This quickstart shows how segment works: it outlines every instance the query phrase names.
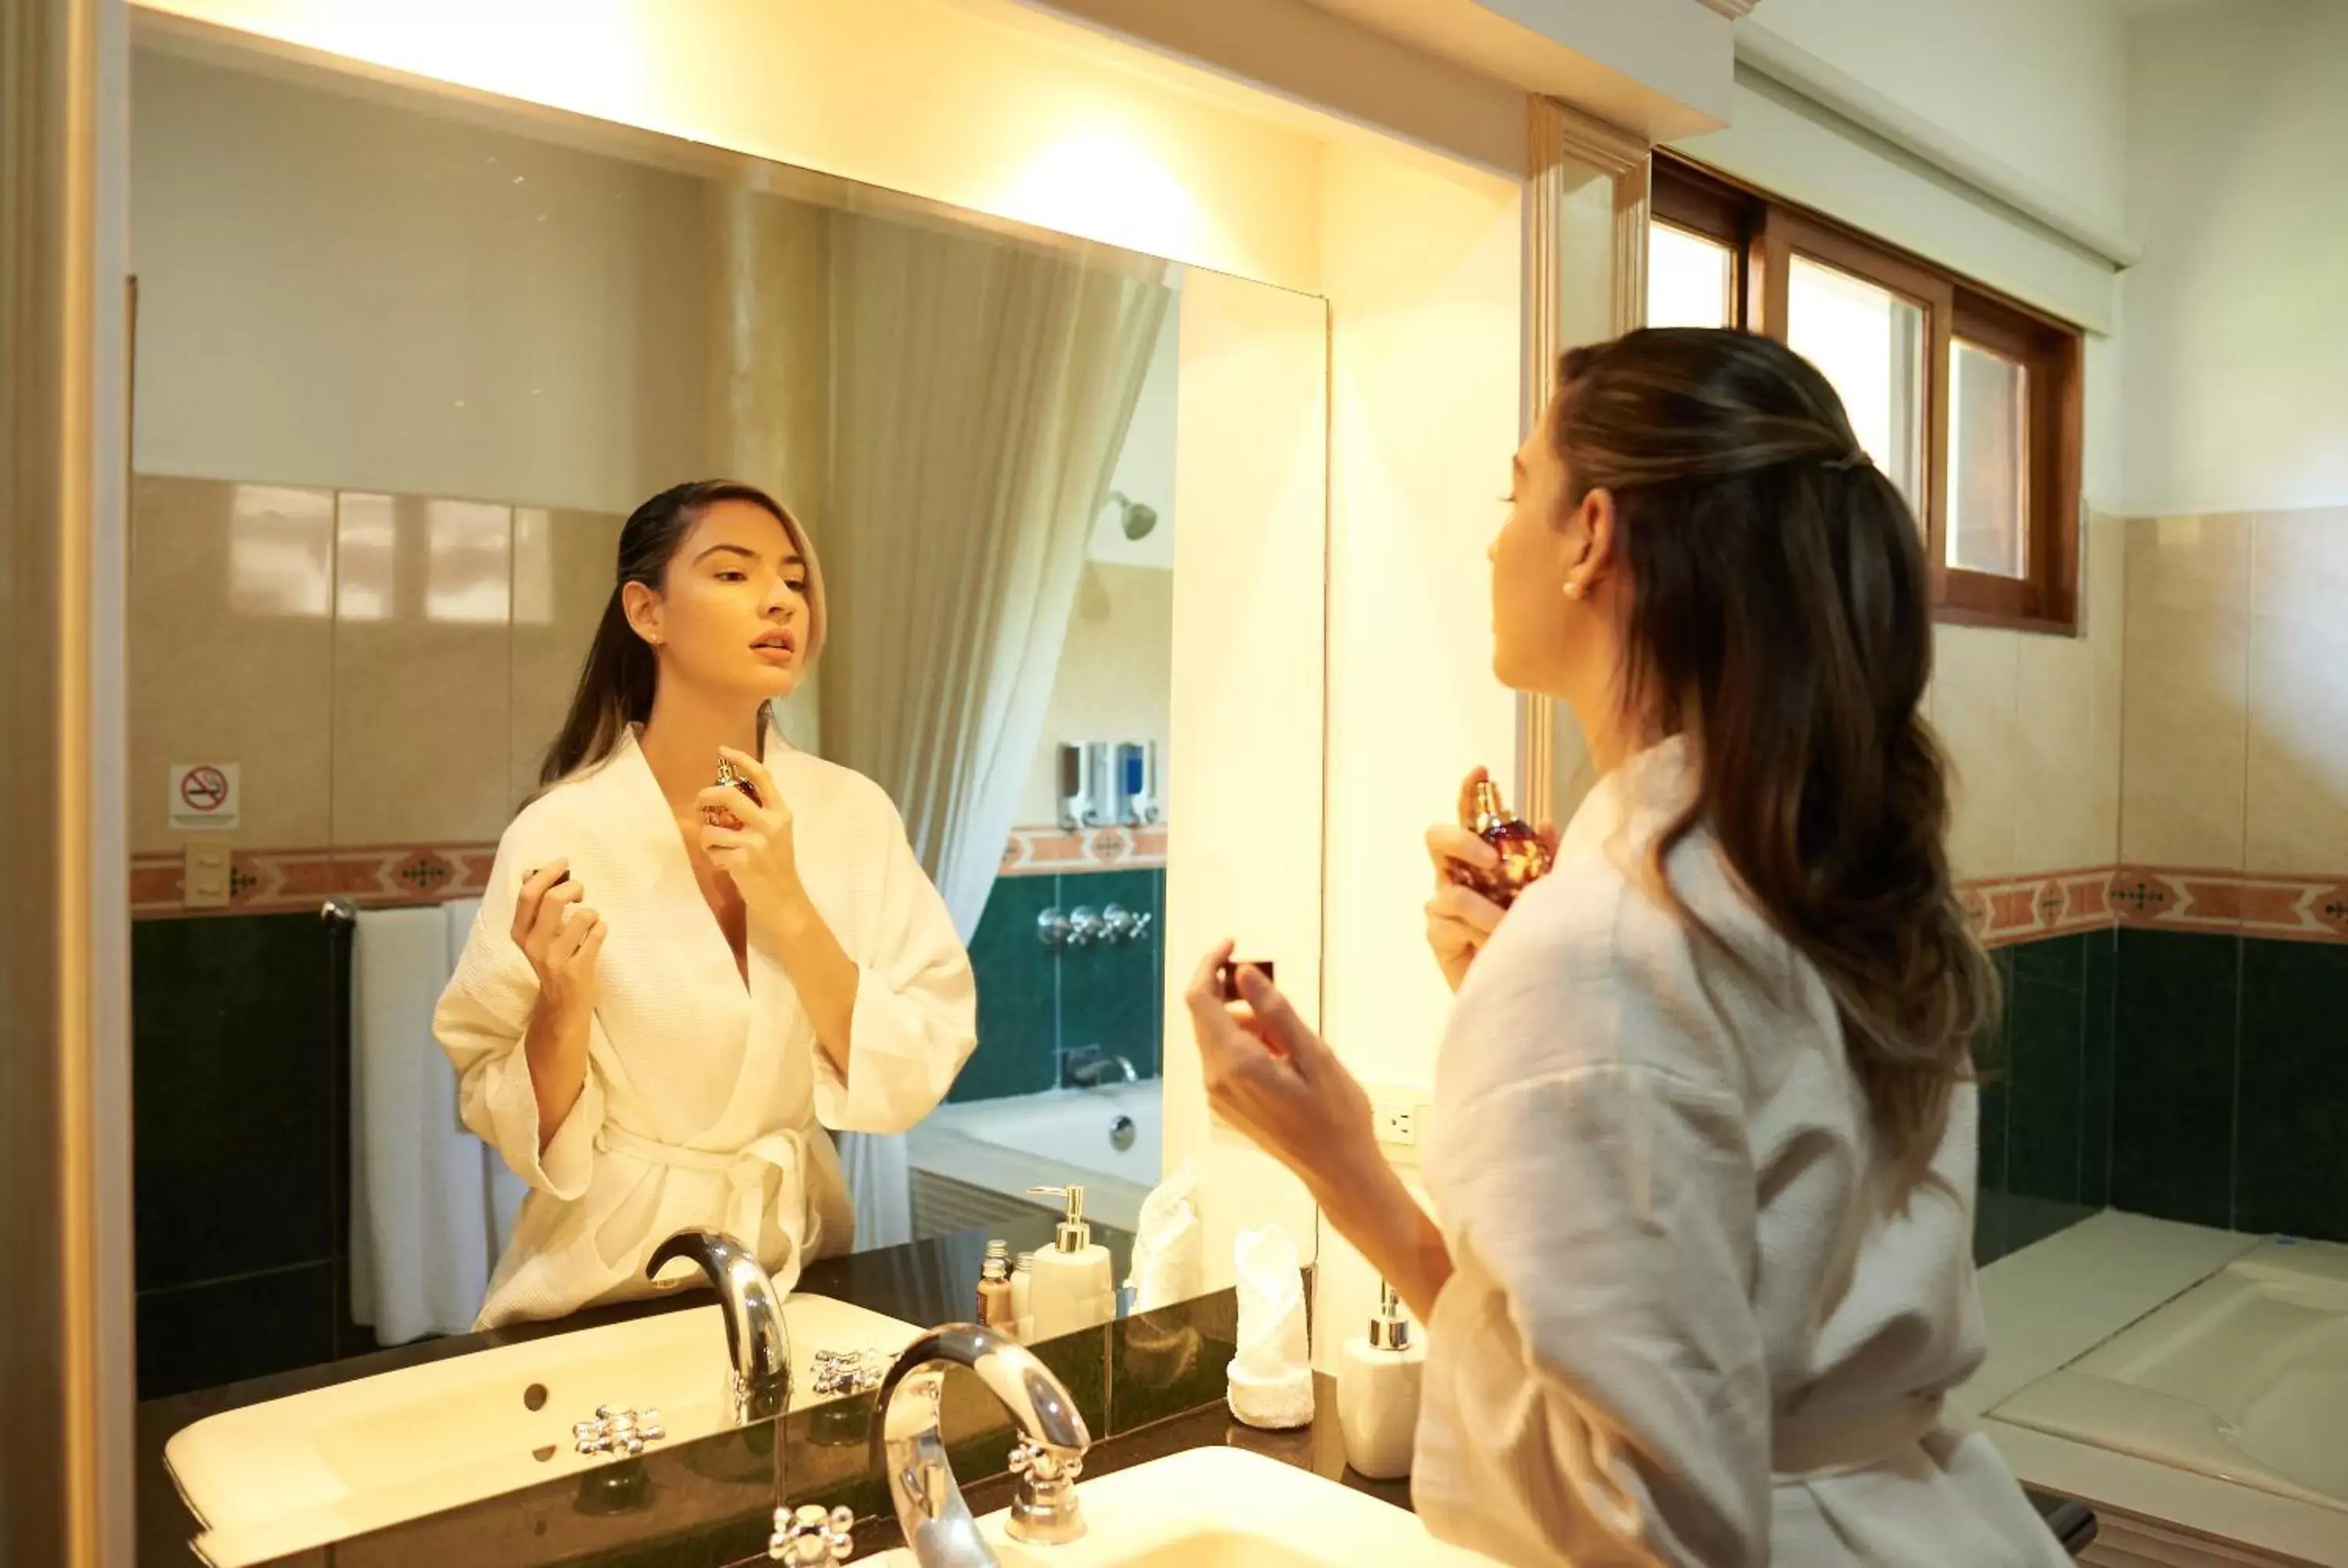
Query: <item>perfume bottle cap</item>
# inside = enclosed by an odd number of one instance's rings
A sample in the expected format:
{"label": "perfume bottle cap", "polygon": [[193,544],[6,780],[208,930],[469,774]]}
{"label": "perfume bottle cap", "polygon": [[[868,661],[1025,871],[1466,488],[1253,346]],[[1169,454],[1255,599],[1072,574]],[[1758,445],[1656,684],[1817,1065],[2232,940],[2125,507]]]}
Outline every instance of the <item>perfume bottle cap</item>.
{"label": "perfume bottle cap", "polygon": [[1396,1351],[1406,1349],[1410,1342],[1410,1325],[1397,1294],[1390,1284],[1381,1278],[1379,1307],[1370,1320],[1367,1334],[1368,1342],[1373,1348]]}
{"label": "perfume bottle cap", "polygon": [[1080,1252],[1091,1244],[1090,1229],[1083,1215],[1085,1188],[1081,1185],[1073,1184],[1066,1186],[1032,1186],[1027,1189],[1031,1195],[1058,1198],[1064,1200],[1064,1218],[1056,1228],[1056,1250],[1065,1254]]}
{"label": "perfume bottle cap", "polygon": [[1476,784],[1474,794],[1476,829],[1479,832],[1510,820],[1497,783],[1488,779]]}

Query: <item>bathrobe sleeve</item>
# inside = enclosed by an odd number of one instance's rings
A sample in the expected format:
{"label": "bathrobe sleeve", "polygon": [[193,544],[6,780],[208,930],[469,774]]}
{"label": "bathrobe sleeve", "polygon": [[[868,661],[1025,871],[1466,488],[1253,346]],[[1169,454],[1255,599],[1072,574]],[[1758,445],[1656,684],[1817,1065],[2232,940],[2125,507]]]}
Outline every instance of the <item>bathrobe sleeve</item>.
{"label": "bathrobe sleeve", "polygon": [[523,1039],[538,993],[537,977],[510,934],[523,866],[510,829],[499,851],[481,905],[457,968],[436,1009],[433,1030],[459,1076],[459,1113],[465,1125],[492,1147],[530,1186],[570,1202],[586,1192],[605,1108],[604,1090],[591,1053],[582,1091],[541,1153],[540,1118]]}
{"label": "bathrobe sleeve", "polygon": [[836,931],[860,975],[850,1027],[848,1074],[844,1082],[827,1051],[816,1050],[815,1098],[819,1122],[836,1131],[887,1134],[909,1130],[942,1101],[976,1044],[975,985],[970,960],[942,898],[911,852],[901,818],[880,787],[867,784],[862,808],[881,869],[878,897],[867,902],[853,940]]}
{"label": "bathrobe sleeve", "polygon": [[1494,941],[1461,996],[1446,1053],[1473,1053],[1471,1092],[1455,1107],[1439,1103],[1427,1184],[1456,1266],[1432,1313],[1413,1482],[1416,1506],[1437,1535],[1512,1563],[1763,1565],[1770,1556],[1770,1398],[1761,1327],[1749,1297],[1756,1265],[1755,1180],[1740,1102],[1728,1083],[1700,1071],[1723,1048],[1697,988],[1620,946],[1605,921],[1568,919],[1538,940]]}

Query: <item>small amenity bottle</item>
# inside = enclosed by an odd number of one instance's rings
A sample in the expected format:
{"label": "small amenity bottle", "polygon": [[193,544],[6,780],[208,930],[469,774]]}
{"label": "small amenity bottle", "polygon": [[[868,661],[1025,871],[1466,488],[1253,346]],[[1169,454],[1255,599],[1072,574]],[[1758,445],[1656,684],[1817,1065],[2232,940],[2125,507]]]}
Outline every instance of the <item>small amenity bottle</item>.
{"label": "small amenity bottle", "polygon": [[1013,1336],[1024,1344],[1032,1340],[1034,1327],[1032,1306],[1033,1266],[1035,1254],[1032,1252],[1021,1252],[1015,1255],[1011,1276],[1011,1307],[1014,1317]]}
{"label": "small amenity bottle", "polygon": [[1499,861],[1490,869],[1454,866],[1454,880],[1472,887],[1503,909],[1510,906],[1525,888],[1552,869],[1552,853],[1532,827],[1506,811],[1498,784],[1488,779],[1476,784],[1474,832],[1494,849]]}
{"label": "small amenity bottle", "polygon": [[1090,1228],[1083,1217],[1084,1189],[1081,1185],[1030,1187],[1030,1194],[1063,1199],[1064,1217],[1056,1229],[1055,1246],[1035,1255],[1029,1289],[1033,1323],[1032,1342],[1040,1342],[1109,1321],[1114,1315],[1115,1302],[1111,1256],[1107,1247],[1092,1241]]}
{"label": "small amenity bottle", "polygon": [[976,1321],[982,1326],[1008,1334],[1014,1333],[1013,1296],[1007,1244],[1000,1239],[990,1239],[987,1245],[976,1293]]}
{"label": "small amenity bottle", "polygon": [[1379,1306],[1365,1334],[1347,1340],[1339,1369],[1337,1389],[1340,1425],[1347,1465],[1367,1479],[1385,1481],[1397,1480],[1410,1473],[1426,1348],[1412,1334],[1410,1323],[1393,1287],[1381,1279]]}

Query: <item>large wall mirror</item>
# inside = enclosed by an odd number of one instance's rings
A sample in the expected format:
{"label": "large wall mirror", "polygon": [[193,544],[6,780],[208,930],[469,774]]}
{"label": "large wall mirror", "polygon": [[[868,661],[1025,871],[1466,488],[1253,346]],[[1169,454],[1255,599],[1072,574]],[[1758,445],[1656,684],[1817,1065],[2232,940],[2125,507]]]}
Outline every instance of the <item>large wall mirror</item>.
{"label": "large wall mirror", "polygon": [[[130,660],[139,1394],[150,1433],[179,1438],[173,1472],[220,1561],[247,1561],[541,1481],[578,1464],[572,1432],[602,1404],[662,1408],[672,1441],[719,1425],[723,1339],[696,1266],[646,1280],[646,1254],[691,1210],[795,1274],[799,1352],[891,1352],[928,1324],[969,1318],[991,1240],[1011,1259],[1056,1248],[1064,1201],[1030,1189],[1077,1186],[1119,1310],[1144,1198],[1171,1170],[1161,1091],[1169,1040],[1169,858],[1195,853],[1169,808],[1177,761],[1177,546],[1208,497],[1222,528],[1271,503],[1322,515],[1326,315],[1323,301],[610,124],[248,50],[223,35],[155,29],[135,56],[132,200],[137,300]],[[659,776],[652,731],[604,733],[581,767],[547,769],[601,635],[650,640],[706,688],[789,664],[762,762],[792,815],[800,890],[831,933],[811,970],[737,933]],[[533,969],[510,928],[544,854],[565,854],[606,927],[584,1085],[566,1109],[533,1099]],[[333,1472],[337,1388],[414,1362],[451,1454]],[[738,479],[786,507],[798,531],[737,497],[687,518],[652,622],[608,625],[629,515],[673,485]],[[456,1358],[522,1351],[572,1336],[569,1378],[464,1378]],[[1229,1283],[1212,1244],[1162,1263],[1143,1307]],[[210,1469],[223,1450],[281,1455],[263,1497]],[[819,559],[826,628],[812,662],[813,587],[804,552]],[[1251,1216],[1225,1209],[1203,1231],[1217,1243]]]}

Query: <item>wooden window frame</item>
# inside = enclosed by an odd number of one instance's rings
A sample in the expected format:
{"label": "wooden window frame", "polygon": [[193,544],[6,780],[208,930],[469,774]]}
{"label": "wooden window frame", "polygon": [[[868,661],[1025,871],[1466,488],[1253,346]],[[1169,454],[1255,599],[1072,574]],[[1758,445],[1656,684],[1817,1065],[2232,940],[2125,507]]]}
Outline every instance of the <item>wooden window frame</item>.
{"label": "wooden window frame", "polygon": [[[1728,246],[1734,260],[1733,325],[1786,341],[1787,333],[1789,270],[1797,254],[1833,267],[1905,298],[1923,311],[1925,323],[1923,524],[1935,618],[1942,621],[2075,635],[2078,630],[2079,525],[2084,432],[2084,339],[2080,330],[1899,248],[1661,151],[1653,168],[1652,218]],[[2025,418],[2029,439],[2025,576],[2018,579],[1947,566],[1950,378],[1953,343],[1962,338],[2023,365],[2027,373]]]}

